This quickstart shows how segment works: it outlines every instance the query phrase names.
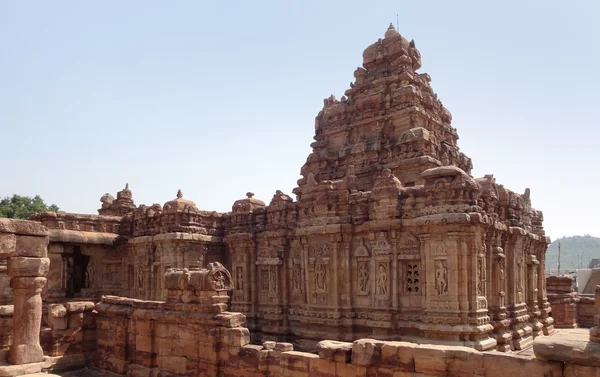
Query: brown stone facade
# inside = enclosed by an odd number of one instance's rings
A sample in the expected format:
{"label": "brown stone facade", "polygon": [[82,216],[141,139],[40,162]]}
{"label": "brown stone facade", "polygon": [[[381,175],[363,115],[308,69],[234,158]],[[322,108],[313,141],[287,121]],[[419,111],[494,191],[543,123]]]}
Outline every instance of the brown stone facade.
{"label": "brown stone facade", "polygon": [[103,295],[116,295],[147,300],[166,300],[165,272],[172,268],[198,269],[217,260],[231,271],[233,282],[231,309],[244,313],[254,342],[275,341],[293,343],[300,350],[314,350],[323,337],[346,342],[365,337],[383,340],[414,340],[423,338],[444,344],[463,345],[480,350],[518,350],[530,345],[534,337],[553,332],[544,274],[545,254],[549,240],[542,227],[543,215],[531,206],[529,189],[520,195],[499,184],[491,174],[479,179],[471,176],[472,161],[457,146],[458,134],[451,124],[452,116],[433,92],[430,75],[418,72],[422,60],[414,41],[407,40],[391,26],[383,37],[363,51],[363,64],[354,73],[355,80],[342,98],[328,97],[315,122],[313,150],[302,168],[294,198],[278,190],[268,205],[249,194],[233,204],[231,213],[202,211],[181,193],[164,205],[136,206],[128,186],[114,197],[105,193],[99,215],[44,213],[31,218],[50,228],[51,281],[43,296],[48,303],[57,303],[66,298],[98,299]]}

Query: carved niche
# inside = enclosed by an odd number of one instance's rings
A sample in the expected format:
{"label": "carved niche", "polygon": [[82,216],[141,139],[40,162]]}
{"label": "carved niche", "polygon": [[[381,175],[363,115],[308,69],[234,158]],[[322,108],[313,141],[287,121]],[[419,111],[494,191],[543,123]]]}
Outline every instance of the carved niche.
{"label": "carved niche", "polygon": [[431,295],[428,306],[438,309],[449,309],[451,304],[448,299],[450,278],[451,278],[449,271],[448,246],[445,233],[433,234],[429,244],[429,265],[432,270],[427,272],[427,281],[432,283],[428,285],[428,295]]}
{"label": "carved niche", "polygon": [[304,275],[302,259],[302,250],[301,246],[297,244],[293,244],[290,254],[291,278],[291,283],[292,295],[302,295],[303,291],[304,278],[303,277]]}
{"label": "carved niche", "polygon": [[283,264],[282,258],[284,247],[284,241],[280,240],[263,240],[258,244],[257,255],[257,261],[256,263],[259,268],[259,301],[262,303],[277,303],[279,299],[279,295],[280,269],[277,267]]}
{"label": "carved niche", "polygon": [[410,233],[403,233],[400,238],[398,244],[398,253],[397,258],[400,264],[401,268],[399,275],[402,277],[403,284],[402,288],[402,294],[415,295],[421,295],[421,254],[420,250],[421,246],[417,237]]}
{"label": "carved niche", "polygon": [[370,277],[371,273],[370,256],[369,250],[365,243],[366,243],[365,239],[361,237],[357,241],[357,245],[354,250],[354,255],[356,262],[356,277],[357,275],[356,284],[356,294],[360,296],[366,296],[370,294]]}
{"label": "carved niche", "polygon": [[330,277],[330,273],[331,250],[329,244],[324,243],[316,245],[310,246],[309,251],[309,271],[311,276],[313,291],[311,292],[311,296],[315,304],[327,304],[327,300],[330,289],[329,285]]}
{"label": "carved niche", "polygon": [[378,307],[388,307],[390,304],[391,292],[391,271],[392,251],[392,247],[388,240],[386,232],[380,232],[378,235],[373,247],[373,252],[375,268],[374,290],[375,294],[375,305]]}

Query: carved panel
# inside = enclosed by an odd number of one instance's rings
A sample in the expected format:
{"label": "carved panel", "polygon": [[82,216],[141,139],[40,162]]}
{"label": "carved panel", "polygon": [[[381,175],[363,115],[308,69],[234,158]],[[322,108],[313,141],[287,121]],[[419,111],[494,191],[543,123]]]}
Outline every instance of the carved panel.
{"label": "carved panel", "polygon": [[374,255],[386,255],[391,253],[391,246],[387,239],[386,235],[384,232],[380,232],[374,246],[373,247],[373,251]]}

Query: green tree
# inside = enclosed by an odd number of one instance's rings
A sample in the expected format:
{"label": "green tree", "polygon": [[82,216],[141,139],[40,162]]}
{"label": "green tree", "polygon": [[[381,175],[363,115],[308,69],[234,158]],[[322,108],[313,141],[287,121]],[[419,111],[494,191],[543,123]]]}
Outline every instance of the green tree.
{"label": "green tree", "polygon": [[50,205],[46,204],[38,194],[33,198],[14,194],[12,197],[6,197],[0,201],[0,218],[26,219],[34,214],[49,211],[59,211],[59,207],[54,204]]}

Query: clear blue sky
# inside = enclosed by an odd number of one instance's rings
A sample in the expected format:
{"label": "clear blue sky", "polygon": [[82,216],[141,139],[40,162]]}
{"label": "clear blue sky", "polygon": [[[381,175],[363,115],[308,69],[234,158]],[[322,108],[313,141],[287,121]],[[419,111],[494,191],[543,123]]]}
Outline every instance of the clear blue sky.
{"label": "clear blue sky", "polygon": [[316,116],[324,98],[333,93],[339,98],[353,80],[354,69],[362,64],[362,50],[382,36],[399,14],[400,33],[415,40],[424,60],[421,72],[430,73],[434,90],[453,115],[453,126],[459,130],[461,150],[473,159],[475,177],[493,172],[498,182],[519,193],[531,187],[533,205],[544,212],[547,232],[551,237],[587,233],[600,236],[599,226],[598,111],[600,107],[600,1],[342,1],[59,1],[4,1],[0,2],[0,120],[2,147],[1,195],[39,195],[69,212],[96,213],[102,193],[116,193],[129,181],[136,204],[162,203],[174,198],[179,188],[202,209],[226,211],[249,190],[268,203],[277,188],[290,194],[310,149]]}

